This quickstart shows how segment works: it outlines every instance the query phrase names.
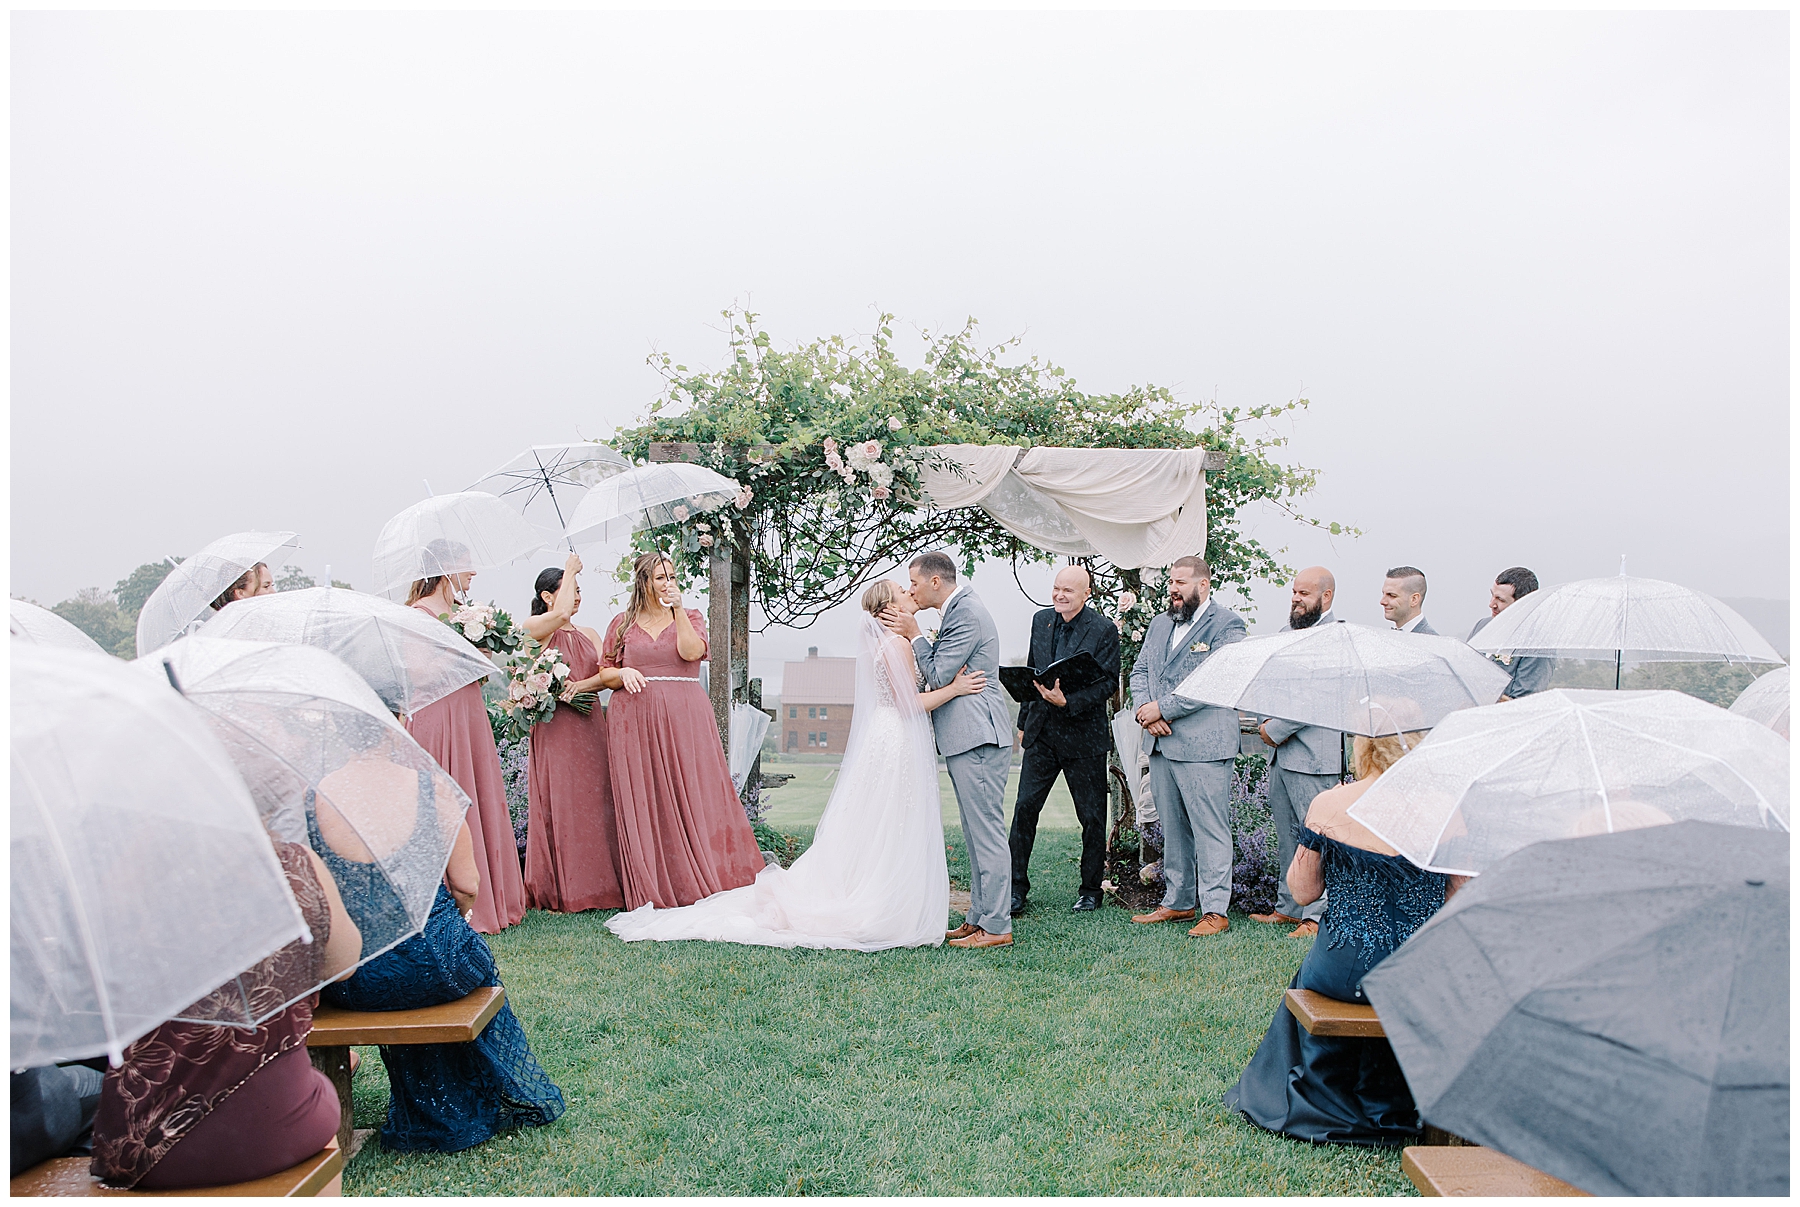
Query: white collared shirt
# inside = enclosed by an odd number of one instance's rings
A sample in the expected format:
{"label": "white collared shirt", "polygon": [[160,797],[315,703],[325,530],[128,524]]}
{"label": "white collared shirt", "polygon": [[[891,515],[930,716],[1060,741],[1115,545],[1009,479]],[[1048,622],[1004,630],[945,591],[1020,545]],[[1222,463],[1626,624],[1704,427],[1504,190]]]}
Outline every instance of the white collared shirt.
{"label": "white collared shirt", "polygon": [[1172,652],[1187,636],[1205,614],[1212,604],[1210,592],[1207,599],[1195,612],[1191,619],[1185,624],[1177,623],[1173,629],[1169,648]]}
{"label": "white collared shirt", "polygon": [[1397,630],[1410,633],[1423,621],[1424,616],[1422,611],[1403,624],[1396,626]]}

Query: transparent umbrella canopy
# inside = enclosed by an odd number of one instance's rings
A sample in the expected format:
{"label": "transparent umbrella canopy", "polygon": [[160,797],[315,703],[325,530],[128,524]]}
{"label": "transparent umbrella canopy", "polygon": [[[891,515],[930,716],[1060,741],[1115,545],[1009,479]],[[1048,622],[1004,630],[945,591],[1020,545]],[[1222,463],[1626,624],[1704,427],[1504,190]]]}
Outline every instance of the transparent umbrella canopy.
{"label": "transparent umbrella canopy", "polygon": [[[269,832],[286,843],[329,847],[341,859],[325,859],[349,914],[361,932],[361,964],[422,930],[469,802],[465,794],[397,722],[366,682],[339,659],[315,647],[195,637],[181,640],[132,665],[153,678],[167,677],[203,712],[249,788]],[[312,983],[296,991],[296,998],[321,987]]]}
{"label": "transparent umbrella canopy", "polygon": [[467,491],[430,498],[403,510],[388,521],[378,537],[372,557],[376,591],[394,600],[404,600],[413,581],[466,571],[479,571],[503,565],[546,547],[545,539],[516,511],[491,493]]}
{"label": "transparent umbrella canopy", "polygon": [[703,466],[676,462],[651,464],[626,471],[600,482],[581,500],[564,534],[573,545],[620,544],[635,531],[675,523],[684,523],[693,517],[725,507],[735,499],[742,488],[736,481]]}
{"label": "transparent umbrella canopy", "polygon": [[212,603],[246,572],[259,563],[265,563],[281,548],[298,548],[297,533],[285,532],[239,532],[215,540],[175,567],[146,600],[139,613],[137,629],[137,652],[141,657],[190,631],[195,622],[208,619]]}
{"label": "transparent umbrella canopy", "polygon": [[1731,663],[1779,663],[1783,660],[1749,622],[1717,599],[1677,584],[1623,575],[1583,580],[1539,590],[1505,609],[1472,638],[1470,645],[1483,652],[1542,657],[1615,660],[1617,687],[1626,662],[1667,661],[1721,661]]}
{"label": "transparent umbrella canopy", "polygon": [[1765,726],[1785,738],[1789,738],[1790,688],[1789,667],[1783,666],[1758,678],[1744,690],[1730,708],[1730,712]]}
{"label": "transparent umbrella canopy", "polygon": [[1508,686],[1509,674],[1464,643],[1451,638],[1374,629],[1346,623],[1249,638],[1218,649],[1174,690],[1177,695],[1196,701],[1365,736],[1377,736],[1432,728],[1454,711],[1495,702]]}
{"label": "transparent umbrella canopy", "polygon": [[366,682],[390,712],[408,715],[495,671],[494,665],[455,630],[419,610],[359,591],[325,587],[282,592],[237,602],[221,612],[201,630],[204,637],[306,645],[320,648],[340,659]]}
{"label": "transparent umbrella canopy", "polygon": [[611,446],[589,441],[533,446],[469,486],[469,491],[484,490],[515,506],[527,520],[550,524],[559,534],[566,528],[580,497],[604,479],[631,469],[631,462]]}
{"label": "transparent umbrella canopy", "polygon": [[188,1008],[208,994],[215,1013],[200,1020],[251,1026],[252,1011],[214,990],[292,942],[311,938],[249,791],[201,712],[171,689],[110,656],[14,645],[12,655],[10,855],[12,1066],[25,1067],[106,1055],[116,1062],[127,1044],[171,1017],[197,1017]]}
{"label": "transparent umbrella canopy", "polygon": [[79,628],[51,611],[21,600],[10,600],[10,634],[14,640],[22,643],[51,648],[104,654],[102,647]]}
{"label": "transparent umbrella canopy", "polygon": [[1670,691],[1556,690],[1450,715],[1420,745],[1393,765],[1349,810],[1350,815],[1420,867],[1449,874],[1477,874],[1530,843],[1692,820],[1786,832],[1789,824],[1789,744],[1769,729],[1693,697]]}

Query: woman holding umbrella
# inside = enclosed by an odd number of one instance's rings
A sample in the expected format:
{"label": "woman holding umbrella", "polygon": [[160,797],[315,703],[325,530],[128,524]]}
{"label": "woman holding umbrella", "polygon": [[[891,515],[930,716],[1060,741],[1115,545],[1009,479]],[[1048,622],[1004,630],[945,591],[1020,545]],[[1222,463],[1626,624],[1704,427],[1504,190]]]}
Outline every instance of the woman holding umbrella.
{"label": "woman holding umbrella", "polygon": [[[522,920],[525,910],[525,895],[507,803],[500,761],[479,682],[473,682],[413,714],[407,725],[415,740],[446,770],[475,804],[466,815],[479,876],[479,890],[468,922],[477,932],[493,934]],[[406,602],[436,618],[455,612],[458,606],[456,595],[467,593],[475,570],[451,568],[470,565],[466,550],[447,540],[434,540],[427,549],[439,574],[413,581]]]}
{"label": "woman holding umbrella", "polygon": [[628,607],[610,623],[602,653],[602,664],[618,671],[624,690],[613,695],[609,708],[608,735],[625,907],[634,910],[649,902],[660,909],[689,905],[717,892],[750,884],[765,864],[734,788],[708,697],[699,687],[697,664],[709,652],[700,613],[683,608],[673,563],[654,551],[636,558]]}
{"label": "woman holding umbrella", "polygon": [[[1318,794],[1311,806],[1286,878],[1296,901],[1303,905],[1329,897],[1318,935],[1289,986],[1343,1001],[1367,1005],[1361,979],[1443,906],[1447,878],[1418,868],[1348,815],[1347,809],[1424,734],[1354,738],[1353,768],[1358,781]],[[1385,1039],[1314,1036],[1301,1028],[1284,1003],[1279,1006],[1264,1038],[1238,1082],[1224,1095],[1225,1104],[1263,1128],[1313,1142],[1377,1144],[1411,1141],[1421,1132],[1419,1113],[1391,1048]]]}
{"label": "woman holding umbrella", "polygon": [[[529,822],[524,879],[528,907],[561,912],[622,908],[624,901],[617,860],[615,815],[607,745],[606,716],[598,709],[586,717],[572,708],[558,708],[550,720],[535,726],[531,735],[528,772]],[[600,634],[573,622],[582,602],[577,577],[583,566],[578,555],[571,551],[563,568],[547,568],[537,576],[531,614],[522,625],[536,641],[559,651],[571,672],[562,696],[624,686],[625,671],[600,665]]]}

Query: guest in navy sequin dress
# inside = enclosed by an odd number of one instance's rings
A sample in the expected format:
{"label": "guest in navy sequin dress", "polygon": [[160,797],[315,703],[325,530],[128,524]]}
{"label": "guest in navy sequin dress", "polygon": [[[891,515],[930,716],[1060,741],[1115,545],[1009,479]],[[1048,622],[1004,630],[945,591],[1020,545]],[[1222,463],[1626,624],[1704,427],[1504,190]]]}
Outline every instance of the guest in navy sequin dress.
{"label": "guest in navy sequin dress", "polygon": [[[1287,879],[1296,901],[1304,906],[1324,894],[1329,899],[1318,936],[1289,986],[1364,1005],[1362,978],[1443,906],[1447,878],[1416,867],[1347,815],[1347,810],[1404,751],[1400,737],[1355,738],[1355,783],[1323,792],[1312,802]],[[1404,1143],[1417,1138],[1422,1126],[1413,1098],[1386,1038],[1316,1037],[1300,1027],[1283,1002],[1240,1080],[1224,1096],[1225,1104],[1264,1128],[1308,1141],[1363,1144]],[[1423,734],[1408,734],[1404,747],[1415,746]]]}
{"label": "guest in navy sequin dress", "polygon": [[[505,1129],[548,1124],[564,1113],[564,1098],[536,1060],[510,1005],[504,1005],[474,1042],[380,1047],[380,1054],[389,1076],[391,1102],[379,1138],[388,1150],[455,1152],[483,1142]],[[486,940],[471,928],[464,914],[473,905],[479,885],[472,839],[465,824],[459,831],[424,930],[360,967],[349,979],[325,987],[323,1000],[345,1009],[374,1011],[422,1008],[458,1000],[480,987],[502,984]],[[368,920],[364,933],[380,933],[383,923],[405,907],[371,862],[336,848],[331,825],[321,825],[315,799],[309,794],[309,837],[343,893],[350,918]],[[434,806],[435,786],[430,776],[419,776],[419,815],[426,818]]]}

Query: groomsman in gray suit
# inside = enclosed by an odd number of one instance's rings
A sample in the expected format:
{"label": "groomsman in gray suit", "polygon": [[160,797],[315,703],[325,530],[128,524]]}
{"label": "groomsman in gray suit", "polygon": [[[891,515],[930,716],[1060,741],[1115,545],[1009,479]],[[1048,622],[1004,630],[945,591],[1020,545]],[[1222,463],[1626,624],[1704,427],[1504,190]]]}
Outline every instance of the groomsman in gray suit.
{"label": "groomsman in gray suit", "polygon": [[913,615],[886,608],[880,620],[889,630],[911,640],[916,662],[930,690],[948,685],[963,667],[987,676],[987,687],[979,694],[954,698],[931,713],[938,752],[943,755],[955,790],[971,867],[971,902],[964,924],[946,936],[951,946],[982,947],[1011,945],[1011,854],[1004,818],[1004,794],[1011,763],[1013,724],[998,674],[1000,648],[997,628],[988,611],[967,586],[958,584],[955,562],[944,552],[934,551],[917,556],[910,565],[911,595],[921,608],[937,608],[942,619],[934,641],[923,636]]}
{"label": "groomsman in gray suit", "polygon": [[[1527,567],[1515,566],[1502,571],[1497,577],[1490,591],[1490,616],[1480,619],[1469,633],[1469,641],[1506,608],[1539,588],[1538,578]],[[1502,699],[1516,699],[1546,689],[1554,669],[1554,660],[1546,657],[1514,656],[1507,660],[1489,655],[1511,672],[1509,684]]]}
{"label": "groomsman in gray suit", "polygon": [[[1277,833],[1280,870],[1277,901],[1272,913],[1249,915],[1258,923],[1294,924],[1293,936],[1315,935],[1326,904],[1323,896],[1304,907],[1297,904],[1285,878],[1313,797],[1339,783],[1342,771],[1342,733],[1325,728],[1271,717],[1258,727],[1264,742],[1273,749],[1269,773],[1269,801]],[[1283,632],[1339,622],[1332,612],[1335,578],[1325,567],[1314,566],[1301,570],[1293,581],[1289,621]]]}
{"label": "groomsman in gray suit", "polygon": [[1248,631],[1242,617],[1210,598],[1210,566],[1201,556],[1180,557],[1171,568],[1169,609],[1151,621],[1130,679],[1131,697],[1148,746],[1153,799],[1163,826],[1165,893],[1159,909],[1132,919],[1144,924],[1185,921],[1201,916],[1189,934],[1200,938],[1227,930],[1233,849],[1229,817],[1229,798],[1233,768],[1241,737],[1236,709],[1202,705],[1175,695],[1173,690],[1217,648],[1243,639]]}
{"label": "groomsman in gray suit", "polygon": [[1397,630],[1437,636],[1437,631],[1427,623],[1423,614],[1423,602],[1428,587],[1424,572],[1412,566],[1400,566],[1387,570],[1380,602],[1385,616]]}

